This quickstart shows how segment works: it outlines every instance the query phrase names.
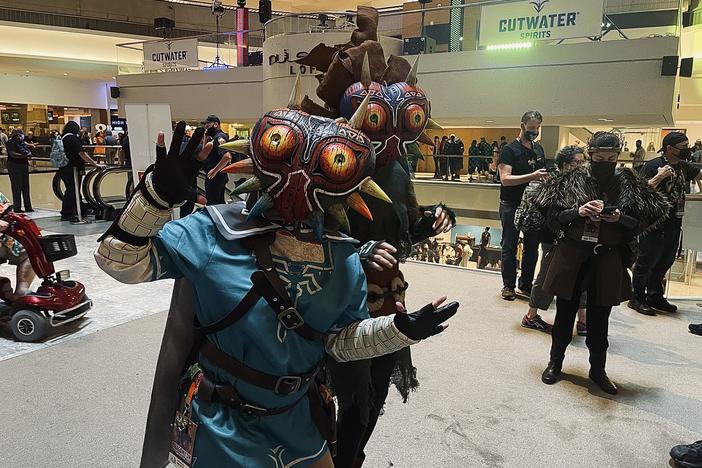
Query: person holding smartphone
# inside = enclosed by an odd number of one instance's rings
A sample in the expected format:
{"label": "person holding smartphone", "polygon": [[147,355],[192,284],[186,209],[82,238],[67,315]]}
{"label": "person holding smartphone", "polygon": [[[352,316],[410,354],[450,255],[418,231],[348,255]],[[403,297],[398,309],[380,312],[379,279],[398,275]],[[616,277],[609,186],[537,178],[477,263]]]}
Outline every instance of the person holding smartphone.
{"label": "person holding smartphone", "polygon": [[666,215],[667,204],[664,198],[629,168],[617,169],[617,161],[621,151],[621,140],[616,134],[608,132],[596,132],[588,143],[590,166],[565,172],[542,183],[533,196],[535,205],[544,215],[549,226],[559,237],[543,286],[544,291],[557,297],[557,310],[553,328],[549,363],[542,375],[542,382],[552,385],[559,380],[566,350],[572,339],[572,332],[582,293],[587,292],[586,316],[587,322],[586,344],[590,352],[590,379],[608,394],[617,394],[617,386],[608,378],[605,368],[608,345],[608,322],[612,307],[628,299],[631,294],[631,281],[627,270],[633,262],[632,241]]}

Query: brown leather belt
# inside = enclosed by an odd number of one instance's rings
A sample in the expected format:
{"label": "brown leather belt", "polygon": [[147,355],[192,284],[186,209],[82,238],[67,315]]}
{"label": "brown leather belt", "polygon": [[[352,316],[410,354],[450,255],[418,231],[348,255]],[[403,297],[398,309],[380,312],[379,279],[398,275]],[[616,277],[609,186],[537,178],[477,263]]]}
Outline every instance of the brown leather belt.
{"label": "brown leather belt", "polygon": [[208,340],[206,338],[200,348],[201,355],[214,365],[230,374],[234,377],[242,380],[247,383],[257,387],[272,391],[276,394],[282,396],[289,395],[298,391],[304,386],[310,383],[319,371],[319,367],[317,367],[311,372],[299,375],[275,376],[252,368],[244,364],[221,350]]}
{"label": "brown leather belt", "polygon": [[273,416],[287,412],[299,403],[304,398],[306,393],[292,403],[283,407],[271,408],[266,408],[247,402],[241,398],[232,385],[220,385],[213,382],[206,373],[203,373],[203,378],[199,385],[198,390],[197,397],[202,400],[208,403],[217,402],[231,407],[239,411],[255,416]]}

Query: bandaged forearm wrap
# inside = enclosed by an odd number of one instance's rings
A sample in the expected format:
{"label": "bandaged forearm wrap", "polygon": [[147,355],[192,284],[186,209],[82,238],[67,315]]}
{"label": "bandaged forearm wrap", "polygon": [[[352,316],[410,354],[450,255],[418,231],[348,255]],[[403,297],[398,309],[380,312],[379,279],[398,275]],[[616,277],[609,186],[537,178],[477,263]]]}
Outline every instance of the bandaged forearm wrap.
{"label": "bandaged forearm wrap", "polygon": [[394,315],[368,319],[353,323],[336,334],[330,335],[326,344],[327,351],[336,361],[342,362],[367,359],[395,352],[419,342],[407,337],[398,330],[394,323]]}
{"label": "bandaged forearm wrap", "polygon": [[144,190],[147,192],[138,191],[135,193],[127,207],[123,212],[118,223],[118,227],[127,234],[140,238],[147,238],[154,237],[171,218],[172,211],[167,202],[161,199],[153,188],[152,178],[152,173],[147,173]]}
{"label": "bandaged forearm wrap", "polygon": [[133,284],[152,280],[153,272],[150,253],[152,246],[150,239],[155,236],[171,218],[171,210],[166,202],[161,199],[152,187],[151,173],[147,173],[144,189],[146,194],[139,190],[134,193],[127,207],[122,214],[117,224],[117,229],[103,239],[94,255],[96,262],[101,269],[120,282]]}

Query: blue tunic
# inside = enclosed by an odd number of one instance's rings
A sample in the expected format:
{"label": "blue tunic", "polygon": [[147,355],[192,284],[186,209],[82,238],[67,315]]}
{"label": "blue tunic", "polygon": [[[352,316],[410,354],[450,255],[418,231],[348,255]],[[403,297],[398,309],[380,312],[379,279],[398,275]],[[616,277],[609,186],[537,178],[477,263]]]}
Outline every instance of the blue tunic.
{"label": "blue tunic", "polygon": [[[305,387],[298,392],[287,396],[281,396],[238,380],[201,359],[201,365],[215,381],[232,384],[245,401],[268,408],[285,406],[303,397],[292,409],[280,415],[260,417],[251,416],[217,403],[208,404],[195,398],[193,405],[193,420],[199,424],[195,442],[193,467],[306,467],[326,454],[326,443],[312,421]],[[152,258],[156,279],[186,277],[193,285],[196,298],[196,312],[199,322],[204,325],[214,323],[229,313],[252,286],[250,276],[257,269],[256,258],[237,240],[226,240],[219,232],[207,211],[200,211],[181,220],[168,223],[154,240],[158,258]],[[322,332],[343,327],[368,317],[365,279],[359,258],[353,244],[347,241],[325,240],[321,245],[324,251],[324,260],[317,262],[294,262],[286,258],[274,257],[276,268],[287,287],[291,298],[308,325]],[[323,342],[305,340],[295,332],[286,333],[264,300],[260,301],[236,324],[209,337],[223,351],[249,366],[273,375],[292,375],[308,373],[322,360],[325,352]]]}

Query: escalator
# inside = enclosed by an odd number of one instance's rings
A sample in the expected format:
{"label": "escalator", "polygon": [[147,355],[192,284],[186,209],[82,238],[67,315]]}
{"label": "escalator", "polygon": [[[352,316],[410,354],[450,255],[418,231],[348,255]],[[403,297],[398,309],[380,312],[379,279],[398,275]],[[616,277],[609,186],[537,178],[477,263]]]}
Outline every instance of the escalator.
{"label": "escalator", "polygon": [[[133,181],[129,176],[131,169],[119,166],[104,166],[90,169],[83,177],[81,184],[82,205],[81,210],[84,217],[89,217],[98,220],[113,221],[123,209],[129,195],[133,190]],[[62,201],[64,197],[65,188],[57,172],[52,182],[53,193]]]}
{"label": "escalator", "polygon": [[[93,217],[97,220],[113,221],[123,209],[129,196],[134,188],[133,180],[130,176],[131,169],[120,166],[105,166],[90,169],[83,178],[81,183],[82,205],[82,212],[84,217]],[[228,203],[239,199],[232,194],[233,189],[244,179],[231,177],[225,189],[225,200]],[[57,172],[53,179],[52,186],[54,193],[59,200],[63,200],[65,188]],[[205,195],[205,184],[206,176],[202,173],[198,175],[197,190],[200,195]]]}

